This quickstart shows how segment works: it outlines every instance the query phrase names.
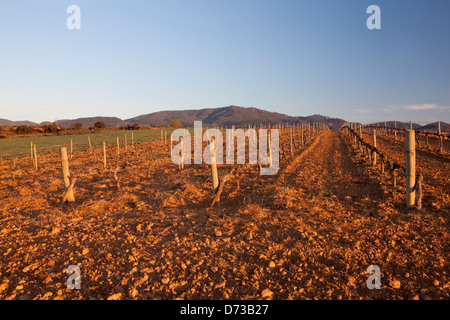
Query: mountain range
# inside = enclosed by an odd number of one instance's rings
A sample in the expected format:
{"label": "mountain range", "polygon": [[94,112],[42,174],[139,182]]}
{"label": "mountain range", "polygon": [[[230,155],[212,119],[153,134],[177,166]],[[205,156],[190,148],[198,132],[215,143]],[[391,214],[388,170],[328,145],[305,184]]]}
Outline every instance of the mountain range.
{"label": "mountain range", "polygon": [[[183,110],[161,111],[138,116],[128,119],[122,119],[115,117],[92,117],[73,119],[65,119],[56,121],[58,125],[67,128],[71,128],[74,124],[78,122],[82,124],[84,128],[93,127],[95,122],[99,121],[103,121],[107,127],[118,127],[136,123],[142,126],[168,126],[171,119],[179,120],[185,126],[193,126],[193,121],[202,121],[205,126],[219,126],[230,127],[235,124],[237,127],[250,124],[255,125],[263,124],[263,125],[283,123],[286,124],[303,124],[315,122],[321,122],[325,124],[333,131],[338,130],[346,121],[342,119],[328,117],[320,115],[313,115],[304,117],[300,116],[290,116],[285,114],[263,110],[255,108],[246,108],[238,106],[228,106],[217,108],[208,108],[196,110]],[[0,119],[0,125],[16,126],[21,125],[36,125],[36,123],[29,121],[12,121],[5,119]],[[413,122],[413,129],[418,130],[427,130],[437,131],[437,122],[423,126]],[[397,128],[409,128],[409,122],[404,122],[396,121]],[[446,131],[450,130],[450,124],[441,121],[441,130]],[[394,127],[394,121],[388,121],[387,126]],[[384,126],[384,122],[378,122],[377,125]],[[49,124],[51,122],[42,122],[41,125]]]}
{"label": "mountain range", "polygon": [[275,112],[267,111],[255,108],[247,108],[236,106],[229,106],[227,107],[202,109],[198,110],[174,111],[162,111],[143,115],[125,120],[132,123],[137,123],[141,125],[152,125],[163,126],[169,124],[170,119],[177,119],[181,121],[184,126],[193,126],[193,121],[202,121],[204,125],[215,126],[221,126],[230,127],[233,125],[237,126],[252,125],[264,125],[281,123],[288,124],[290,123],[305,124],[309,122],[322,122],[329,126],[332,130],[339,129],[345,120],[317,115],[303,117],[297,116],[297,117]]}
{"label": "mountain range", "polygon": [[23,125],[32,126],[36,125],[36,123],[29,121],[26,120],[22,121],[13,121],[5,119],[0,118],[0,126],[18,126]]}

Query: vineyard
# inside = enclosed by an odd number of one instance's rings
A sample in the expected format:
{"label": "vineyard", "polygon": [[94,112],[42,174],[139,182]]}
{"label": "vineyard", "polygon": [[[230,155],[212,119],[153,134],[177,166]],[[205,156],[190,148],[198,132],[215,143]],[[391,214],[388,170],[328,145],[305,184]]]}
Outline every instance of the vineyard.
{"label": "vineyard", "polygon": [[[237,165],[217,164],[217,174],[209,164],[173,164],[170,151],[178,141],[171,141],[169,132],[161,131],[130,133],[111,136],[107,142],[101,137],[78,140],[72,149],[67,138],[42,152],[34,151],[33,141],[26,141],[26,150],[21,157],[2,157],[0,164],[0,299],[351,299],[450,299],[449,230],[450,195],[450,147],[448,137],[442,134],[417,133],[412,142],[414,148],[414,181],[411,181],[410,155],[405,152],[407,131],[347,124],[336,133],[319,123],[306,126],[279,126],[279,169],[276,175],[260,175],[262,163]],[[67,267],[77,265],[81,271],[81,289],[67,289]],[[369,290],[367,267],[377,265],[381,271],[381,290]],[[208,148],[208,142],[203,140],[202,149]],[[224,131],[224,149],[228,149]]]}

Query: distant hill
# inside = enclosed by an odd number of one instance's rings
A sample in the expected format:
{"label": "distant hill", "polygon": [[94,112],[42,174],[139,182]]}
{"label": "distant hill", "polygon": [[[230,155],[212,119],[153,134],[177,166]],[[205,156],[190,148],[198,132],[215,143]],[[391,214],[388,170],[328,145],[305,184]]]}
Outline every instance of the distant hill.
{"label": "distant hill", "polygon": [[331,131],[336,131],[340,129],[340,128],[346,121],[342,119],[338,118],[333,118],[316,114],[316,115],[309,116],[305,117],[296,117],[300,119],[301,123],[315,122],[319,122],[323,123],[329,127]]}
{"label": "distant hill", "polygon": [[[414,130],[424,131],[428,131],[437,132],[438,130],[438,122],[434,122],[436,123],[431,123],[423,126],[419,124],[415,123],[411,124]],[[409,129],[410,127],[410,123],[408,122],[403,122],[397,121],[395,124],[395,121],[387,121],[386,124],[389,127],[393,127],[396,125],[397,128],[402,129]],[[450,124],[441,121],[441,131],[444,132],[446,131],[450,131]],[[384,122],[377,122],[373,125],[384,126]]]}
{"label": "distant hill", "polygon": [[5,119],[0,119],[0,126],[16,126],[23,125],[32,126],[36,125],[36,123],[29,121],[26,120],[22,121],[13,121]]}
{"label": "distant hill", "polygon": [[[93,127],[94,125],[97,121],[101,121],[105,123],[106,127],[111,127],[124,126],[128,124],[130,124],[129,123],[119,118],[115,117],[102,117],[98,116],[100,117],[92,117],[73,119],[69,119],[57,120],[56,123],[60,126],[64,127],[68,129],[72,128],[75,123],[80,123],[84,126],[82,127],[85,128]],[[41,125],[44,125],[50,123],[48,122],[42,122]]]}
{"label": "distant hill", "polygon": [[[395,127],[401,129],[408,129],[410,128],[410,124],[409,122],[393,121],[387,121],[386,124],[387,127]],[[414,130],[418,130],[421,126],[422,125],[413,122],[412,125],[412,127]],[[377,122],[373,124],[375,125],[384,127],[385,123],[384,121],[382,122]]]}
{"label": "distant hill", "polygon": [[222,126],[231,127],[232,125],[241,126],[249,124],[256,125],[262,124],[265,125],[269,124],[286,123],[284,124],[293,123],[324,122],[329,126],[331,130],[337,130],[345,121],[341,119],[325,117],[326,116],[316,115],[305,117],[296,117],[274,112],[267,111],[255,108],[247,108],[236,106],[229,106],[227,107],[193,110],[162,111],[139,116],[125,120],[132,123],[136,122],[141,125],[168,125],[171,118],[179,120],[186,126],[192,126],[194,121],[202,121],[204,125],[217,126]]}
{"label": "distant hill", "polygon": [[[90,117],[74,119],[65,119],[56,121],[57,125],[70,129],[74,124],[78,122],[82,123],[83,128],[93,127],[96,121],[103,121],[107,127],[118,127],[136,123],[143,126],[168,126],[171,119],[179,120],[185,126],[193,126],[194,121],[202,121],[205,126],[217,126],[230,127],[234,125],[241,127],[248,124],[255,125],[263,124],[263,125],[284,123],[285,124],[303,124],[315,122],[321,122],[325,124],[333,131],[337,131],[346,121],[339,118],[333,118],[316,114],[309,116],[292,116],[276,112],[273,112],[251,107],[247,108],[233,105],[225,107],[200,109],[196,110],[179,110],[161,111],[137,116],[133,118],[123,120],[116,117]],[[36,123],[29,121],[12,121],[5,119],[0,119],[0,125],[7,125],[11,126],[24,125],[36,125]],[[424,130],[437,131],[437,122],[423,126],[413,122],[413,129],[418,130]],[[406,122],[396,121],[397,128],[406,129],[410,128],[410,123]],[[450,131],[450,124],[441,121],[441,131]],[[394,127],[395,121],[387,121],[386,125],[390,127]],[[384,121],[374,123],[374,125],[384,126]],[[48,124],[51,122],[42,122],[41,125]]]}
{"label": "distant hill", "polygon": [[[438,131],[438,122],[434,122],[436,123],[431,123],[421,127],[417,130],[425,131],[429,131],[436,132]],[[442,132],[449,132],[450,130],[450,124],[445,122],[440,121],[442,122],[440,123],[441,131]]]}

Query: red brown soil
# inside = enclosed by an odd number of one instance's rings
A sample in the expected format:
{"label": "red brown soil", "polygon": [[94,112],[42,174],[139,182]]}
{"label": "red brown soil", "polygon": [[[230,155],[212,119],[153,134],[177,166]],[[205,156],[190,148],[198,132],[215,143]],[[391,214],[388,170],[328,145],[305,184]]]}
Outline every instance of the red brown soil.
{"label": "red brown soil", "polygon": [[[119,159],[118,186],[114,177],[115,160],[109,159],[111,168],[103,171],[100,151],[76,153],[70,163],[71,172],[76,178],[75,191],[76,203],[62,204],[63,191],[59,155],[40,158],[39,170],[35,173],[30,159],[4,161],[0,168],[0,299],[340,299],[450,299],[449,276],[449,160],[425,153],[418,155],[418,166],[424,174],[423,211],[407,208],[404,199],[404,180],[398,179],[399,188],[394,190],[388,173],[382,175],[337,132],[325,132],[293,156],[283,156],[279,173],[274,176],[258,176],[258,166],[240,166],[225,186],[220,204],[210,208],[212,197],[209,167],[205,165],[186,165],[183,171],[171,162],[168,149],[157,142],[139,145]],[[401,144],[379,138],[378,145],[380,150],[398,161],[404,161]],[[372,264],[381,268],[381,290],[369,290],[366,285],[367,269]],[[78,265],[81,270],[81,290],[71,290],[66,287],[68,265]],[[219,175],[223,176],[231,168],[219,165]]]}

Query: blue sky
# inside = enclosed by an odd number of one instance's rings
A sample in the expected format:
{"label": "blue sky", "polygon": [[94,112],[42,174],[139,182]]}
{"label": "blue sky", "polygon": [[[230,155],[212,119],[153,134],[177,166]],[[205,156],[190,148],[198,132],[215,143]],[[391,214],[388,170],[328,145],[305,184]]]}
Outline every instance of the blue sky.
{"label": "blue sky", "polygon": [[[0,6],[0,117],[12,120],[51,121],[61,119],[94,116],[116,116],[124,119],[161,110],[197,109],[233,105],[258,108],[299,116],[319,114],[367,123],[386,120],[412,121],[425,123],[439,120],[450,122],[450,0],[397,0],[393,1],[337,0],[153,0],[138,1],[94,0],[85,1],[2,0]],[[381,30],[370,30],[366,27],[367,7],[373,4],[381,7]],[[70,30],[66,27],[67,7],[74,4],[81,8],[81,30]]]}

